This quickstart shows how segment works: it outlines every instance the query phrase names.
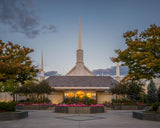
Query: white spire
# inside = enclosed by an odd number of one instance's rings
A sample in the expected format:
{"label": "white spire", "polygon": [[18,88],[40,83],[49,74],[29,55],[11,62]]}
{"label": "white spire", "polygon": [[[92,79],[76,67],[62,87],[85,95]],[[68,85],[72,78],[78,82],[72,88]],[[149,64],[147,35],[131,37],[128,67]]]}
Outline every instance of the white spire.
{"label": "white spire", "polygon": [[102,72],[102,76],[104,76],[103,71]]}
{"label": "white spire", "polygon": [[119,83],[120,81],[120,73],[119,66],[119,62],[117,62],[116,73],[115,81],[116,79]]}
{"label": "white spire", "polygon": [[41,53],[41,72],[40,81],[43,81],[45,79],[44,74],[43,59],[43,50]]}
{"label": "white spire", "polygon": [[117,62],[116,73],[116,77],[120,77],[120,73],[119,66],[119,62]]}
{"label": "white spire", "polygon": [[77,58],[76,66],[71,69],[66,75],[67,76],[94,76],[94,74],[84,65],[83,58],[82,42],[81,35],[81,19],[79,16],[79,32],[78,47],[77,54],[76,58]]}
{"label": "white spire", "polygon": [[81,32],[81,17],[79,17],[79,36],[78,45],[78,49],[82,49],[82,45]]}

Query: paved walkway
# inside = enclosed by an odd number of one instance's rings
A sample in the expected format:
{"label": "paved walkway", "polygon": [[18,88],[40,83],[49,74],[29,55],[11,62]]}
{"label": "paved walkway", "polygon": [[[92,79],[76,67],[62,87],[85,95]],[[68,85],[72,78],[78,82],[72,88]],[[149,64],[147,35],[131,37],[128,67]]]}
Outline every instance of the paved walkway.
{"label": "paved walkway", "polygon": [[54,112],[50,110],[42,111],[41,110],[37,111],[36,110],[34,111],[29,111],[29,117],[24,119],[11,121],[0,121],[0,128],[160,128],[160,122],[152,121],[140,120],[133,118],[132,117],[132,111],[117,111],[109,110],[105,113],[97,114],[79,114],[81,115],[75,114],[66,114],[52,113]]}

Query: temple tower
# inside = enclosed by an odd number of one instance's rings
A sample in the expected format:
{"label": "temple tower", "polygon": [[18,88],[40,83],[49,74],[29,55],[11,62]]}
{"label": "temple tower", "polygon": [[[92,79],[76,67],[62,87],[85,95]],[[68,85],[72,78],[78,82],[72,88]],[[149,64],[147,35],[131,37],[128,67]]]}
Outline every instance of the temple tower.
{"label": "temple tower", "polygon": [[77,58],[76,62],[77,60],[75,67],[74,67],[65,75],[68,76],[94,76],[94,74],[84,65],[83,58],[82,42],[81,33],[81,18],[79,18],[79,34],[78,39],[79,37],[78,42],[78,47],[77,54]]}
{"label": "temple tower", "polygon": [[119,62],[117,62],[116,70],[116,74],[115,81],[116,79],[119,83],[120,81],[120,73],[119,66]]}
{"label": "temple tower", "polygon": [[43,52],[41,52],[41,71],[40,69],[41,73],[40,78],[40,82],[44,80],[45,80],[44,73],[43,60]]}

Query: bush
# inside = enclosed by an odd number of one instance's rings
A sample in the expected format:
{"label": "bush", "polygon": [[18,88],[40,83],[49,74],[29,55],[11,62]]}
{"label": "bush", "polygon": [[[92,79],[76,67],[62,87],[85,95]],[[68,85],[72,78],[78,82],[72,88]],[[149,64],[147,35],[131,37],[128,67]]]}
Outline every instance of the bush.
{"label": "bush", "polygon": [[129,105],[136,104],[134,102],[128,99],[124,98],[120,99],[112,99],[112,104],[116,104]]}
{"label": "bush", "polygon": [[7,102],[9,103],[5,102],[0,102],[0,110],[7,111],[15,111],[16,103],[14,102]]}
{"label": "bush", "polygon": [[141,93],[140,98],[140,102],[145,103],[145,104],[148,103],[148,95],[144,93]]}
{"label": "bush", "polygon": [[160,102],[157,102],[153,104],[152,107],[152,111],[157,111],[159,106],[160,106]]}
{"label": "bush", "polygon": [[82,98],[76,97],[68,98],[70,97],[64,98],[63,103],[68,104],[73,104],[82,103],[86,105],[97,104],[96,100],[88,98],[89,97],[85,96]]}

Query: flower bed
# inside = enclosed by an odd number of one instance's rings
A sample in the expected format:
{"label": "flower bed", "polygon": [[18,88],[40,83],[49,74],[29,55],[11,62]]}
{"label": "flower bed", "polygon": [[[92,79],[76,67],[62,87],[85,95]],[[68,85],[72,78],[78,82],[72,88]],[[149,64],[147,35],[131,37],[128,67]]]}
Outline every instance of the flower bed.
{"label": "flower bed", "polygon": [[74,104],[66,105],[68,104],[64,104],[62,105],[56,105],[55,110],[55,112],[59,113],[63,113],[78,114],[83,114],[98,113],[103,113],[104,111],[104,105],[96,104],[98,105],[92,105],[78,104]]}
{"label": "flower bed", "polygon": [[27,110],[47,110],[54,109],[52,108],[56,105],[51,103],[47,104],[43,103],[38,104],[32,103],[24,103],[22,104],[18,104],[16,105],[16,109]]}

